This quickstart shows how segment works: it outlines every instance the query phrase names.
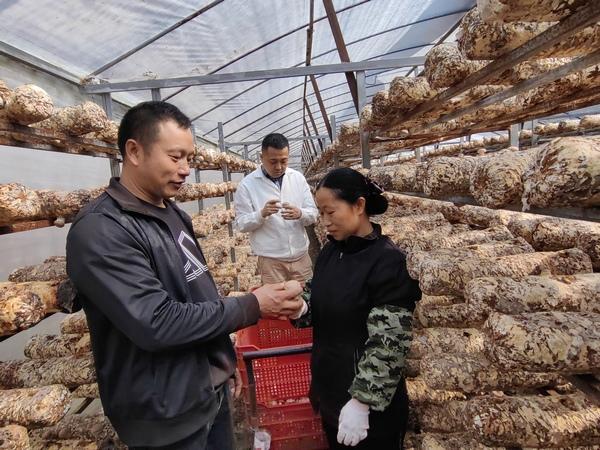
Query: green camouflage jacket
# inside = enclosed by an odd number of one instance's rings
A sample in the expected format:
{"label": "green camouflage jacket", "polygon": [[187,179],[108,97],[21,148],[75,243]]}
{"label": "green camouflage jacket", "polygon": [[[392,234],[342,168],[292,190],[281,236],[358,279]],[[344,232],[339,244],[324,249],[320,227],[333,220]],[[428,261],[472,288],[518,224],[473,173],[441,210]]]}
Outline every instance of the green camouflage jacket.
{"label": "green camouflage jacket", "polygon": [[[412,337],[412,312],[399,306],[393,305],[383,305],[374,308],[370,311],[367,321],[367,328],[369,337],[365,345],[365,350],[357,365],[357,372],[349,391],[350,395],[361,402],[369,405],[372,410],[379,411],[385,410],[390,403],[396,391],[398,385],[404,375],[405,361]],[[300,318],[292,322],[299,328],[311,326],[310,280],[308,281],[301,296],[308,303],[308,311]]]}

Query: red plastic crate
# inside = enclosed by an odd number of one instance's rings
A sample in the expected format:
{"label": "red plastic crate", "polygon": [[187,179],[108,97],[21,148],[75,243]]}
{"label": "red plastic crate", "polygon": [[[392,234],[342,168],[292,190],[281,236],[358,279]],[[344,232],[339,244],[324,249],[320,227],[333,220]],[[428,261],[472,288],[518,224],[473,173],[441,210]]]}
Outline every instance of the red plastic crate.
{"label": "red plastic crate", "polygon": [[[258,359],[252,362],[254,371],[257,403],[266,406],[275,406],[284,401],[302,399],[307,397],[310,384],[310,354],[302,354],[300,355],[286,356]],[[243,377],[244,385],[248,384],[246,368],[241,355],[247,351],[263,350],[294,345],[308,344],[312,343],[312,328],[296,329],[288,320],[278,320],[260,319],[258,324],[244,329],[237,332],[236,349],[238,353],[238,367]]]}
{"label": "red plastic crate", "polygon": [[327,449],[326,439],[323,432],[320,418],[315,415],[310,404],[290,404],[280,407],[268,408],[260,407],[258,410],[258,427],[268,430],[271,436],[271,450],[287,450],[308,449],[313,450]]}
{"label": "red plastic crate", "polygon": [[[311,381],[310,368],[310,354],[300,354],[302,355],[281,356],[252,360],[254,372],[257,404],[265,406],[280,406],[286,402],[290,403],[294,401],[306,402]],[[245,366],[240,371],[243,377],[244,385],[248,384]]]}
{"label": "red plastic crate", "polygon": [[271,441],[270,450],[325,450],[329,449],[326,438],[323,433],[323,432],[309,436],[303,436],[273,441]]}
{"label": "red plastic crate", "polygon": [[[259,428],[264,429],[271,434],[271,450],[320,450],[328,448],[322,428],[320,417],[314,413],[307,397],[310,385],[310,354],[299,354],[256,359],[252,361],[255,381],[256,400],[257,408],[255,412],[256,423]],[[245,352],[312,343],[312,328],[296,329],[288,321],[272,320],[260,320],[258,324],[237,332],[236,348],[238,355],[238,364],[246,389],[248,385],[247,372],[242,356]]]}
{"label": "red plastic crate", "polygon": [[290,322],[286,320],[282,320],[260,319],[258,324],[244,329],[237,332],[237,346],[253,346],[257,349],[263,349],[293,345],[309,344],[312,343],[312,328],[306,328],[298,329],[292,326]]}

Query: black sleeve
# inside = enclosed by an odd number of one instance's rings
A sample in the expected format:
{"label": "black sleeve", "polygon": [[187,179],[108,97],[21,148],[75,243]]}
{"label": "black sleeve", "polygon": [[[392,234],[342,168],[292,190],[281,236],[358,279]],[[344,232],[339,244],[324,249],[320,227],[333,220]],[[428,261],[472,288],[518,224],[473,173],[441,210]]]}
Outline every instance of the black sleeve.
{"label": "black sleeve", "polygon": [[138,346],[148,351],[161,351],[203,342],[256,323],[260,315],[258,301],[253,294],[235,298],[228,298],[199,303],[183,303],[170,298],[151,266],[149,257],[140,242],[114,219],[101,214],[91,213],[79,220],[70,230],[67,240],[67,272],[78,290],[87,300],[92,302],[114,325]]}
{"label": "black sleeve", "polygon": [[375,267],[369,279],[369,298],[372,307],[384,305],[396,305],[407,309],[412,312],[415,308],[415,304],[421,297],[421,292],[418,281],[411,278],[407,271],[405,255],[396,247],[388,244],[383,250]]}

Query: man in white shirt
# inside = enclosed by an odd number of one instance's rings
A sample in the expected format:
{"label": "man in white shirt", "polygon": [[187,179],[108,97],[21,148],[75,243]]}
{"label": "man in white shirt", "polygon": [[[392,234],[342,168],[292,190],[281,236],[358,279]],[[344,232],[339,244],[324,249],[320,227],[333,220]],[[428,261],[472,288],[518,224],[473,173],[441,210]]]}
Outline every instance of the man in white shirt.
{"label": "man in white shirt", "polygon": [[281,134],[273,133],[266,136],[262,142],[261,160],[262,165],[243,179],[234,194],[235,217],[235,226],[239,231],[250,233],[250,241],[253,252],[259,256],[259,269],[263,283],[276,283],[293,279],[303,282],[312,277],[312,265],[308,250],[309,241],[304,227],[315,223],[318,213],[308,183],[301,173],[288,167],[289,151],[289,141]]}

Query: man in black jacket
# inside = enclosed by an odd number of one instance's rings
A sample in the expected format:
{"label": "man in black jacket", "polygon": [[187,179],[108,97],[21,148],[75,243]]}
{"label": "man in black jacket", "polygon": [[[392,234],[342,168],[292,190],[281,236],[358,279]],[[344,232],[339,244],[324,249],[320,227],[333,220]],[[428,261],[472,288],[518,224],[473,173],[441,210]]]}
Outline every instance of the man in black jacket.
{"label": "man in black jacket", "polygon": [[123,159],[122,177],[112,179],[106,192],[84,208],[73,222],[67,238],[67,271],[75,285],[89,325],[101,400],[104,410],[122,441],[131,448],[192,449],[217,448],[221,450],[232,448],[231,419],[227,404],[227,383],[234,373],[236,360],[229,333],[256,323],[260,316],[286,316],[295,314],[303,305],[297,296],[301,290],[297,283],[266,285],[250,294],[234,298],[221,298],[194,235],[190,218],[170,201],[190,173],[189,162],[195,152],[190,120],[174,106],[163,102],[146,102],[131,108],[124,116],[119,129],[118,143]]}

